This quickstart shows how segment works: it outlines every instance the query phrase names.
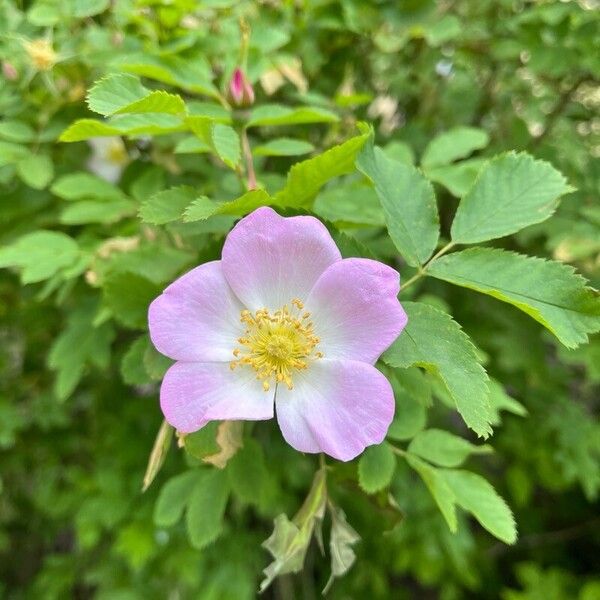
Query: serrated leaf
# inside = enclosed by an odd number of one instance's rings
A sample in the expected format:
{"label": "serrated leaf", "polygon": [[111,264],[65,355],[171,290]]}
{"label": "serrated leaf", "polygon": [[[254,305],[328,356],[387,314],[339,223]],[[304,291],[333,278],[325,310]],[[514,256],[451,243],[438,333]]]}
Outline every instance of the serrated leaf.
{"label": "serrated leaf", "polygon": [[198,197],[198,193],[191,186],[180,186],[158,192],[142,203],[139,212],[139,216],[144,222],[158,225],[168,223],[177,220],[182,217],[185,209],[192,201]]}
{"label": "serrated leaf", "polygon": [[142,113],[184,114],[187,109],[183,100],[179,95],[169,93],[163,90],[157,90],[151,92],[145,97],[124,106],[113,112],[113,114]]}
{"label": "serrated leaf", "polygon": [[124,73],[118,73],[109,75],[98,82],[90,89],[87,95],[87,103],[89,108],[94,112],[107,116],[114,114],[122,108],[134,103],[150,93],[150,91],[142,85],[138,77]]}
{"label": "serrated leaf", "polygon": [[253,110],[246,127],[265,126],[280,126],[313,123],[326,123],[339,121],[339,117],[334,113],[328,110],[318,107],[307,106],[294,108],[275,104],[267,104],[259,107]]}
{"label": "serrated leaf", "polygon": [[446,386],[466,424],[480,436],[486,437],[491,434],[490,420],[492,415],[489,404],[488,376],[478,360],[474,345],[458,324],[447,314],[427,304],[411,302],[402,303],[408,315],[408,324],[403,332],[382,357],[385,362],[394,367],[420,366],[439,375]]}
{"label": "serrated leaf", "polygon": [[371,446],[366,449],[360,458],[358,465],[358,479],[360,487],[368,494],[372,494],[385,488],[390,485],[396,465],[396,458],[390,445],[384,442],[382,444]]}
{"label": "serrated leaf", "polygon": [[587,287],[586,282],[571,266],[560,263],[522,255],[494,248],[474,248],[442,257],[432,262],[428,268],[428,273],[436,278],[487,294],[517,307],[545,326],[567,347],[574,347],[587,341],[589,333],[600,330],[600,298],[597,292]]}
{"label": "serrated leaf", "polygon": [[263,494],[268,476],[267,468],[264,453],[262,448],[256,440],[249,438],[244,441],[243,448],[236,453],[230,461],[227,468],[231,486],[234,494],[243,501],[247,503],[259,506],[265,494]]}
{"label": "serrated leaf", "polygon": [[448,525],[451,532],[456,533],[458,526],[456,511],[456,499],[454,493],[447,483],[442,471],[428,464],[416,456],[407,453],[406,458],[408,463],[420,476],[427,487]]}
{"label": "serrated leaf", "polygon": [[75,142],[82,141],[97,137],[102,137],[119,135],[123,132],[117,126],[111,125],[105,122],[94,119],[85,118],[77,120],[68,126],[59,136],[59,141],[64,142]]}
{"label": "serrated leaf", "polygon": [[274,198],[276,204],[288,207],[310,207],[320,188],[330,180],[353,171],[356,157],[366,142],[371,136],[370,132],[354,137],[339,145],[332,148],[317,156],[296,164],[290,169],[285,187],[276,194]]}
{"label": "serrated leaf", "polygon": [[118,187],[95,175],[83,172],[76,172],[59,177],[51,187],[51,192],[62,199],[69,200],[95,199],[102,200],[121,200],[126,199],[125,195]]}
{"label": "serrated leaf", "polygon": [[239,134],[230,126],[219,123],[215,123],[212,128],[211,137],[213,146],[217,154],[226,165],[233,169],[238,165],[241,157],[241,150]]}
{"label": "serrated leaf", "polygon": [[417,169],[410,165],[390,159],[381,149],[369,145],[362,150],[357,162],[357,169],[371,180],[382,205],[389,234],[396,247],[405,260],[412,266],[424,264],[434,251],[439,237],[439,220],[433,187]]}
{"label": "serrated leaf", "polygon": [[151,378],[156,381],[162,380],[168,368],[172,365],[174,361],[159,353],[151,343],[148,343],[144,355],[143,360],[146,371]]}
{"label": "serrated leaf", "polygon": [[545,220],[554,213],[560,197],[571,190],[562,174],[556,170],[548,163],[535,159],[528,154],[511,152],[496,157],[482,168],[473,186],[461,201],[452,224],[451,233],[452,240],[457,243],[475,243],[505,236],[516,232],[525,227]]}
{"label": "serrated leaf", "polygon": [[517,538],[516,525],[511,511],[504,500],[484,478],[474,473],[462,470],[444,470],[443,475],[444,479],[455,496],[456,503],[473,515],[482,526],[500,540],[508,544],[514,544]]}
{"label": "serrated leaf", "polygon": [[408,451],[436,465],[446,467],[454,467],[459,466],[472,454],[487,454],[493,451],[491,447],[487,445],[476,446],[466,440],[446,431],[437,429],[428,429],[417,434],[408,446]]}
{"label": "serrated leaf", "polygon": [[154,507],[153,518],[154,523],[159,527],[169,527],[177,523],[181,517],[199,476],[198,470],[190,470],[170,478],[161,489]]}
{"label": "serrated leaf", "polygon": [[171,444],[173,433],[173,428],[164,419],[156,436],[149,458],[143,480],[142,492],[146,491],[155,478],[163,464]]}
{"label": "serrated leaf", "polygon": [[163,135],[186,130],[185,122],[179,116],[163,113],[141,113],[132,114],[118,115],[105,122],[93,119],[81,119],[76,121],[60,134],[59,141],[66,142],[74,142],[86,140],[97,137],[101,137],[125,135],[129,136],[152,135]]}
{"label": "serrated leaf", "polygon": [[229,215],[244,216],[259,207],[272,205],[274,201],[264,189],[257,189],[250,191],[231,201],[220,203],[214,202],[204,196],[199,197],[190,204],[185,211],[183,220],[186,222],[192,222],[206,219],[215,215]]}
{"label": "serrated leaf", "polygon": [[314,150],[314,146],[310,143],[303,140],[299,140],[290,138],[276,138],[268,142],[253,149],[253,154],[257,156],[293,156],[305,154],[312,152]]}
{"label": "serrated leaf", "polygon": [[264,592],[276,577],[288,573],[297,573],[302,569],[305,556],[315,528],[319,526],[323,518],[327,501],[326,478],[325,469],[320,469],[316,474],[309,493],[302,506],[291,522],[284,513],[275,519],[273,534],[262,544],[273,556],[273,561],[264,571],[265,577],[260,585],[260,593]]}
{"label": "serrated leaf", "polygon": [[332,524],[330,536],[331,575],[322,593],[325,595],[332,585],[334,578],[343,576],[351,567],[355,563],[356,556],[352,547],[355,544],[361,539],[357,532],[348,524],[346,517],[342,509],[331,505],[330,513],[332,520]]}
{"label": "serrated leaf", "polygon": [[48,279],[64,269],[73,265],[80,257],[80,251],[76,242],[69,236],[60,232],[40,230],[24,235],[11,244],[0,249],[0,267],[16,267],[21,269],[21,280],[23,284],[34,283]]}
{"label": "serrated leaf", "polygon": [[427,146],[424,152],[421,163],[424,169],[442,165],[447,165],[456,160],[467,157],[474,151],[485,147],[489,142],[489,136],[485,130],[471,127],[456,127],[445,132],[434,138]]}
{"label": "serrated leaf", "polygon": [[223,518],[230,491],[227,475],[224,471],[214,469],[205,471],[197,481],[190,495],[186,515],[186,523],[188,535],[191,545],[197,549],[202,549],[219,537],[223,528]]}
{"label": "serrated leaf", "polygon": [[21,180],[29,186],[35,189],[44,189],[50,182],[54,175],[54,166],[49,156],[32,154],[24,158],[17,163],[17,172]]}

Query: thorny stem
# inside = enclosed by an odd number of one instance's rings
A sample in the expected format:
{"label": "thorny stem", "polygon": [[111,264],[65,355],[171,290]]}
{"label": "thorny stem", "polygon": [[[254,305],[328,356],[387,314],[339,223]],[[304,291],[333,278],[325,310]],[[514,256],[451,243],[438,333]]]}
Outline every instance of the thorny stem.
{"label": "thorny stem", "polygon": [[431,263],[454,247],[455,243],[451,241],[443,247],[433,256],[428,260],[426,264],[419,268],[418,272],[407,281],[401,286],[401,290],[404,290],[418,280],[427,274],[426,272],[427,268]]}
{"label": "thorny stem", "polygon": [[245,127],[241,132],[241,138],[242,148],[246,164],[247,184],[248,191],[256,189],[257,185],[256,176],[253,163],[253,159],[249,142],[247,135]]}

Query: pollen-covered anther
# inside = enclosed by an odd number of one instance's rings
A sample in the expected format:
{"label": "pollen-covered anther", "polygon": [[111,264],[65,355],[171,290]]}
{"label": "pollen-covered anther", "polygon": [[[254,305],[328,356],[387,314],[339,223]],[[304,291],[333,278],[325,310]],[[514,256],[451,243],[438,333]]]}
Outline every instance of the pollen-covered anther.
{"label": "pollen-covered anther", "polygon": [[290,306],[286,305],[272,313],[265,308],[252,312],[248,310],[241,311],[240,320],[247,328],[237,341],[243,348],[234,348],[233,353],[235,359],[229,364],[232,370],[238,366],[247,365],[253,368],[265,391],[269,391],[272,384],[282,383],[293,390],[293,375],[295,371],[307,370],[311,360],[322,358],[323,354],[315,349],[321,340],[315,335],[312,322],[307,322],[310,313],[302,313],[304,306],[300,300],[296,298],[291,301]]}

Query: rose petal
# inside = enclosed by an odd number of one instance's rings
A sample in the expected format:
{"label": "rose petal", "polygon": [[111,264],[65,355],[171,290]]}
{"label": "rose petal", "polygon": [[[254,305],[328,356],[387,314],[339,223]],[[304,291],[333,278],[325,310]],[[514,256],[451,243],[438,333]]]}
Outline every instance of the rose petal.
{"label": "rose petal", "polygon": [[242,302],[252,311],[264,308],[275,311],[295,298],[304,300],[321,274],[332,264],[341,258],[340,253],[324,225],[315,218],[308,216],[284,218],[268,207],[262,207],[242,219],[229,234],[224,245],[222,255],[223,270],[228,283]]}
{"label": "rose petal", "polygon": [[385,376],[374,367],[364,362],[320,359],[311,364],[306,371],[293,377],[294,388],[290,390],[284,385],[278,385],[275,399],[277,418],[283,436],[290,445],[299,451],[312,453],[323,452],[342,461],[347,461],[356,457],[368,446],[383,441],[393,417],[395,406],[392,388]]}
{"label": "rose petal", "polygon": [[252,369],[246,368],[238,368],[232,371],[227,363],[191,363],[177,362],[168,370],[161,385],[160,396],[161,409],[167,421],[178,430],[184,433],[196,431],[212,420],[265,420],[273,417],[273,403],[274,391],[265,392]]}
{"label": "rose petal", "polygon": [[407,323],[407,317],[397,298],[399,290],[399,274],[393,269],[382,263],[368,259],[348,258],[331,265],[318,280],[306,301],[306,307],[311,313],[315,334],[321,339],[318,349],[328,358],[358,360],[374,364],[377,359],[394,341]]}
{"label": "rose petal", "polygon": [[237,339],[243,332],[240,316],[243,307],[235,296],[224,278],[220,261],[213,261],[199,266],[182,276],[173,283],[150,305],[148,317],[150,334],[153,343],[160,352],[176,360],[195,361],[229,361],[234,359],[232,353],[237,344]]}

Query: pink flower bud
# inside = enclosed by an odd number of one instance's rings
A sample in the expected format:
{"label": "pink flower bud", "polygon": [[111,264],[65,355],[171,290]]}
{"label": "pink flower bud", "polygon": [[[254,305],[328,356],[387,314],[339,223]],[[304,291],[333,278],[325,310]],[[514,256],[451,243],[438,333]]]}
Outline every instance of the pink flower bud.
{"label": "pink flower bud", "polygon": [[237,107],[247,107],[253,105],[255,97],[253,88],[251,84],[248,80],[242,69],[238,67],[235,69],[229,84],[228,99],[230,103]]}
{"label": "pink flower bud", "polygon": [[7,61],[2,61],[2,73],[5,79],[11,81],[15,81],[18,77],[18,73],[15,67],[11,63]]}

